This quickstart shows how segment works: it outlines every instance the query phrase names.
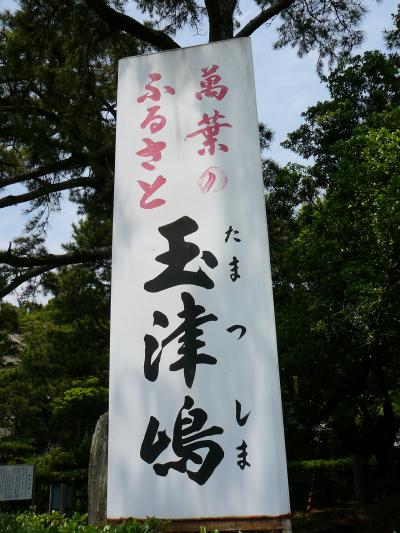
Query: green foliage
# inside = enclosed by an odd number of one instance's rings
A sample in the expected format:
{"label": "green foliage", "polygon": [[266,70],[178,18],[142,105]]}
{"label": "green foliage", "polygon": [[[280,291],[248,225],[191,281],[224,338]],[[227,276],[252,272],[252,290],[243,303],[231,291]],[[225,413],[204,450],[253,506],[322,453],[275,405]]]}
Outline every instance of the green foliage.
{"label": "green foliage", "polygon": [[[300,57],[308,53],[312,50],[317,50],[319,54],[317,67],[320,71],[324,61],[327,57],[331,66],[338,51],[347,53],[362,41],[362,32],[356,29],[359,22],[366,10],[364,3],[359,0],[351,0],[335,2],[321,2],[317,0],[312,0],[305,2],[295,2],[286,10],[282,14],[283,23],[278,28],[279,40],[274,44],[275,48],[281,48],[288,45],[298,48],[298,53]],[[267,5],[271,3],[264,0],[257,0],[260,5]]]}
{"label": "green foliage", "polygon": [[[312,500],[314,508],[329,507],[334,507],[354,501],[353,476],[352,458],[339,458],[337,459],[323,459],[303,461],[292,461],[288,463],[288,471],[291,505],[292,511],[305,511],[311,487],[313,487]],[[385,490],[383,480],[376,462],[373,458],[368,461],[363,461],[362,468],[367,500],[370,501],[385,497]]]}
{"label": "green foliage", "polygon": [[99,379],[94,377],[90,377],[83,380],[73,382],[72,385],[80,385],[66,390],[61,398],[56,398],[53,403],[53,411],[56,417],[61,417],[66,424],[70,419],[76,417],[79,412],[81,418],[97,416],[97,413],[107,407],[108,389],[104,387],[99,386]]}
{"label": "green foliage", "polygon": [[[26,233],[14,242],[12,247],[13,253],[46,255],[43,240],[50,214],[60,208],[61,192],[51,192],[51,188],[61,183],[67,183],[64,189],[70,190],[70,199],[79,204],[79,213],[87,217],[81,225],[91,224],[95,247],[105,242],[109,245],[111,240],[111,220],[113,185],[113,147],[115,130],[117,65],[119,58],[137,53],[137,41],[123,33],[119,35],[88,10],[87,6],[80,0],[51,1],[22,0],[16,12],[0,11],[0,62],[3,66],[0,76],[0,177],[4,178],[47,165],[55,167],[44,179],[22,180],[30,193],[38,192],[27,211],[33,215],[26,227]],[[7,285],[7,281],[26,270],[3,265],[0,269],[0,287]],[[72,157],[82,161],[64,168],[59,162]],[[86,188],[80,189],[72,185],[72,180],[82,179]],[[37,282],[27,287],[26,294],[30,296],[37,287]],[[115,1],[113,5],[119,7],[123,2]],[[77,237],[75,247],[82,245]]]}
{"label": "green foliage", "polygon": [[372,51],[350,59],[343,57],[338,66],[329,76],[323,78],[330,92],[332,99],[324,102],[319,102],[302,114],[305,120],[304,124],[297,130],[289,134],[284,146],[296,152],[306,159],[313,158],[315,162],[309,170],[311,181],[314,185],[316,195],[327,186],[331,173],[337,171],[338,157],[337,144],[351,137],[355,129],[363,124],[367,126],[372,122],[375,114],[397,108],[400,103],[400,87],[399,80],[400,58],[397,54],[386,56],[378,51]]}
{"label": "green foliage", "polygon": [[19,333],[19,327],[18,308],[11,304],[7,302],[0,302],[0,332],[4,332]]}
{"label": "green foliage", "polygon": [[10,437],[4,436],[0,440],[0,456],[3,461],[6,460],[10,464],[19,462],[24,461],[26,457],[30,457],[34,452],[34,447],[33,442],[27,439],[25,440],[16,440]]}
{"label": "green foliage", "polygon": [[[399,381],[399,220],[400,56],[371,52],[354,58],[343,57],[335,71],[325,80],[331,93],[330,101],[318,103],[304,113],[304,124],[289,136],[286,146],[313,160],[309,167],[290,165],[282,169],[269,160],[264,165],[279,347],[289,455],[293,458],[314,457],[314,428],[323,421],[332,429],[321,445],[321,453],[336,455],[357,450],[383,461],[390,458],[400,410]],[[84,155],[84,162],[67,169],[57,169],[27,182],[28,192],[43,191],[30,205],[36,214],[12,249],[18,256],[46,255],[42,231],[51,211],[59,207],[60,192],[49,194],[49,187],[73,178],[91,178],[90,186],[71,188],[70,197],[78,205],[81,219],[74,229],[73,241],[64,247],[69,252],[109,246],[111,240],[116,78],[118,58],[138,53],[137,39],[112,27],[80,0],[21,0],[16,13],[0,13],[0,63],[7,66],[0,73],[0,178]],[[107,409],[110,262],[69,266],[42,275],[41,284],[52,298],[45,306],[26,305],[18,310],[8,304],[0,304],[0,344],[2,355],[16,349],[9,341],[9,333],[22,335],[18,367],[0,372],[0,426],[6,435],[0,438],[1,462],[33,462],[42,481],[82,481],[87,466],[90,440],[97,417]],[[334,56],[336,49],[348,50],[361,39],[356,27],[364,9],[362,1],[338,2],[296,2],[283,13],[277,46],[295,45],[301,55],[317,48],[321,58]],[[136,4],[170,34],[184,25],[198,28],[205,13],[202,3],[142,0]],[[0,268],[0,288],[26,270],[4,264]],[[31,528],[61,527],[60,517],[41,517]],[[262,149],[269,146],[272,132],[262,125],[260,131]],[[127,2],[116,0],[107,4],[121,11]],[[141,533],[140,524],[125,524],[132,532]],[[65,527],[84,528],[83,524],[65,521]],[[266,10],[272,3],[261,0],[257,3]]]}
{"label": "green foliage", "polygon": [[398,262],[400,241],[399,197],[400,125],[398,72],[400,61],[397,55],[386,56],[376,52],[344,61],[327,81],[333,100],[321,103],[305,112],[306,123],[290,136],[287,144],[304,156],[315,157],[315,163],[307,169],[289,168],[278,171],[276,180],[282,180],[283,185],[271,193],[270,204],[280,195],[289,217],[273,251],[277,266],[274,279],[279,351],[282,359],[282,379],[288,431],[288,448],[296,454],[294,437],[299,426],[307,429],[311,456],[312,428],[324,421],[333,431],[324,439],[325,452],[373,454],[388,471],[393,460],[395,435],[400,421],[395,415],[399,386],[399,332],[400,270]]}
{"label": "green foliage", "polygon": [[15,335],[20,332],[20,315],[21,313],[18,308],[11,304],[6,302],[0,302],[0,364],[6,367],[6,362],[5,357],[11,357],[13,358],[18,357],[18,353],[19,349],[18,342],[16,342]]}
{"label": "green foliage", "polygon": [[386,41],[389,48],[400,48],[400,6],[398,6],[396,14],[392,14],[394,25],[393,29],[385,32]]}
{"label": "green foliage", "polygon": [[27,512],[17,515],[0,513],[0,530],[9,533],[75,533],[79,532],[84,533],[160,533],[165,525],[163,522],[154,518],[149,518],[142,522],[133,519],[127,520],[124,524],[116,526],[107,525],[91,526],[86,524],[87,518],[86,514],[81,515],[76,513],[69,519],[57,512],[42,514],[38,514],[31,512]]}
{"label": "green foliage", "polygon": [[[24,262],[14,261],[4,250],[0,267],[0,294],[9,294],[25,281],[25,296],[31,297],[41,284],[45,273],[64,263],[48,254],[44,246],[44,235],[50,215],[60,208],[63,191],[69,191],[69,198],[77,203],[79,213],[83,218],[82,225],[89,224],[94,235],[96,224],[102,231],[93,251],[82,260],[95,259],[98,264],[110,255],[113,184],[117,65],[118,59],[158,48],[164,50],[178,46],[169,35],[188,27],[202,35],[206,26],[210,29],[210,40],[230,39],[239,27],[240,0],[223,0],[206,2],[175,0],[112,0],[99,2],[79,0],[20,0],[15,10],[1,10],[0,15],[0,174],[4,188],[19,184],[27,188],[27,194],[7,195],[1,198],[0,207],[30,202],[27,212],[32,215],[23,235],[13,242],[12,250],[17,257],[40,255],[44,266],[37,268]],[[348,52],[363,39],[358,26],[366,9],[367,0],[301,0],[294,2],[275,2],[256,0],[260,7],[259,14],[242,29],[247,36],[278,15],[280,19],[276,47],[290,46],[297,48],[300,56],[316,49],[319,53],[319,66],[325,58],[333,60],[338,52]],[[142,11],[146,19],[143,24],[125,14],[135,7]],[[75,243],[67,248],[82,249],[76,238]],[[105,241],[107,250],[98,250]],[[264,145],[269,142],[268,136],[263,139]]]}
{"label": "green foliage", "polygon": [[152,21],[159,21],[162,25],[164,30],[169,34],[173,35],[187,25],[193,30],[199,31],[206,11],[204,7],[199,6],[199,3],[195,0],[165,0],[161,2],[158,0],[137,0],[136,3],[139,9],[150,17]]}
{"label": "green foliage", "polygon": [[94,272],[77,267],[75,271],[67,270],[57,278],[57,295],[46,306],[27,308],[21,312],[19,326],[23,341],[19,356],[21,361],[16,368],[0,371],[0,425],[6,433],[0,440],[0,456],[3,463],[30,463],[36,466],[37,503],[45,508],[49,483],[60,481],[73,482],[79,491],[78,508],[85,508],[86,493],[85,486],[92,434],[98,417],[108,409],[108,362],[109,288],[100,281]]}
{"label": "green foliage", "polygon": [[[356,29],[365,10],[364,2],[356,0],[333,2],[334,1],[321,2],[317,0],[310,0],[306,2],[296,2],[281,13],[280,22],[278,29],[278,39],[274,44],[275,49],[287,46],[296,47],[300,56],[307,54],[312,50],[317,50],[319,54],[319,66],[326,57],[332,61],[338,50],[348,52],[355,45],[360,43],[362,39],[362,33]],[[201,2],[196,1],[168,0],[137,0],[136,4],[143,12],[149,16],[151,22],[170,34],[173,34],[184,26],[188,26],[200,33],[204,31],[207,21],[205,17],[207,13]],[[225,6],[217,7],[217,11],[226,12],[231,9],[233,13],[231,28],[240,28],[237,16],[240,12],[241,2],[224,2]],[[258,5],[264,9],[270,8],[271,0],[256,0]],[[227,24],[228,20],[221,20],[220,25]],[[233,36],[227,35],[228,39]]]}

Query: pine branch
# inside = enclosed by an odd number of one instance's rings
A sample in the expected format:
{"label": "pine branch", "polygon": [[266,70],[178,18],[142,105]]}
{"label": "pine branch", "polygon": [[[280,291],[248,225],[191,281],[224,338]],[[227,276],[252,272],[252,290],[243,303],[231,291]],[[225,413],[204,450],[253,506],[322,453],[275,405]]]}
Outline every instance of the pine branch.
{"label": "pine branch", "polygon": [[251,35],[261,26],[266,22],[275,16],[291,6],[296,0],[279,0],[274,3],[267,9],[261,12],[244,26],[235,36],[235,38],[246,37]]}
{"label": "pine branch", "polygon": [[93,262],[109,259],[111,258],[111,246],[92,249],[84,249],[64,254],[52,254],[32,256],[20,256],[13,254],[11,250],[5,251],[6,250],[0,251],[0,263],[15,267],[24,268],[37,267],[46,268],[50,270],[58,267],[75,264]]}
{"label": "pine branch", "polygon": [[107,112],[111,113],[111,114],[116,121],[117,116],[116,107],[112,105],[108,102],[105,100],[104,102],[103,100],[104,107]]}
{"label": "pine branch", "polygon": [[80,177],[82,178],[77,178],[59,182],[60,183],[46,184],[44,186],[30,192],[18,195],[9,195],[0,199],[0,209],[2,208],[11,206],[30,201],[55,192],[80,187],[96,187],[97,183],[95,179],[87,177]]}
{"label": "pine branch", "polygon": [[35,267],[15,277],[12,282],[7,285],[0,290],[0,299],[4,297],[9,294],[16,289],[21,285],[29,280],[53,269],[55,267]]}
{"label": "pine branch", "polygon": [[51,111],[45,110],[33,104],[28,103],[10,104],[12,103],[3,104],[0,99],[0,113],[4,112],[5,113],[22,113],[42,116],[57,122],[58,118],[57,114]]}
{"label": "pine branch", "polygon": [[168,50],[175,49],[180,47],[172,38],[162,31],[151,28],[142,24],[133,18],[117,11],[109,6],[105,0],[84,0],[88,7],[92,10],[107,24],[116,30],[123,31],[136,38],[155,47],[160,50]]}
{"label": "pine branch", "polygon": [[83,167],[89,165],[92,160],[100,160],[114,155],[113,149],[107,148],[103,148],[94,152],[77,154],[71,156],[58,162],[43,166],[28,172],[0,179],[0,188],[30,180],[34,180],[49,174]]}
{"label": "pine branch", "polygon": [[9,294],[24,283],[42,274],[62,266],[106,260],[111,258],[111,247],[104,247],[96,249],[83,249],[76,252],[68,253],[60,255],[55,255],[51,254],[42,256],[20,257],[13,254],[9,251],[0,251],[0,263],[6,264],[15,267],[25,268],[28,267],[29,269],[19,274],[7,285],[0,289],[0,299]]}

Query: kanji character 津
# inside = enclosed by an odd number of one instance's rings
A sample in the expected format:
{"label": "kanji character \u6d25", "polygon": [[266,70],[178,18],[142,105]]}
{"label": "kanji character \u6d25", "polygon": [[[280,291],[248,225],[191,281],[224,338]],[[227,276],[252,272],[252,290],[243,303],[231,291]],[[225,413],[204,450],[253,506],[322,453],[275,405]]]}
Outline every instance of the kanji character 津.
{"label": "kanji character \u6d25", "polygon": [[[203,334],[203,330],[198,326],[211,321],[216,321],[219,319],[213,314],[205,314],[205,307],[195,304],[195,300],[191,294],[183,292],[181,296],[184,308],[177,316],[183,320],[179,326],[162,341],[160,350],[155,359],[153,361],[153,355],[159,347],[159,343],[153,335],[146,334],[144,338],[145,344],[144,375],[150,381],[155,381],[158,376],[160,362],[163,350],[170,342],[179,337],[178,341],[180,346],[177,353],[183,356],[169,366],[171,371],[183,370],[186,385],[191,388],[193,384],[196,372],[196,367],[200,364],[215,365],[217,361],[215,357],[198,351],[205,346],[205,342],[199,339]],[[154,325],[158,325],[164,328],[168,326],[169,322],[167,316],[157,310],[153,315],[154,319]]]}

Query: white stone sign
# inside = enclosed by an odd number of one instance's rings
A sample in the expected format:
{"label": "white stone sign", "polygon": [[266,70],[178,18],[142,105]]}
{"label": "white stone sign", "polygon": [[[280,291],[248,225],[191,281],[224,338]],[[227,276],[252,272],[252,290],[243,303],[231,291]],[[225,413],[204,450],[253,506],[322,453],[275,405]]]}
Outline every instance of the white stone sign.
{"label": "white stone sign", "polygon": [[33,489],[34,465],[0,465],[0,501],[24,500],[28,500],[32,499]]}
{"label": "white stone sign", "polygon": [[157,516],[167,518],[274,516],[289,514],[289,503],[272,291],[250,39],[235,40],[120,60],[119,74],[112,282],[108,518]]}

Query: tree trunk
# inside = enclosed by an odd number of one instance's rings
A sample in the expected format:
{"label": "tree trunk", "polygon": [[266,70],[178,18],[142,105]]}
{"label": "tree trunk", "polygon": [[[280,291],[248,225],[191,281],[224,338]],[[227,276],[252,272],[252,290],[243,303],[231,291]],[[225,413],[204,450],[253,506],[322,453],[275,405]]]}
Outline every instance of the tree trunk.
{"label": "tree trunk", "polygon": [[205,5],[208,13],[209,23],[209,42],[212,42],[229,39],[233,39],[234,23],[234,14],[237,4],[237,0],[205,0]]}
{"label": "tree trunk", "polygon": [[352,457],[353,476],[356,502],[360,507],[364,507],[366,503],[365,484],[364,475],[362,466],[361,457],[359,453],[353,453],[351,457]]}
{"label": "tree trunk", "polygon": [[93,436],[90,454],[88,481],[88,521],[89,525],[97,525],[106,522],[107,486],[107,470],[108,448],[108,413],[105,413],[98,419]]}

